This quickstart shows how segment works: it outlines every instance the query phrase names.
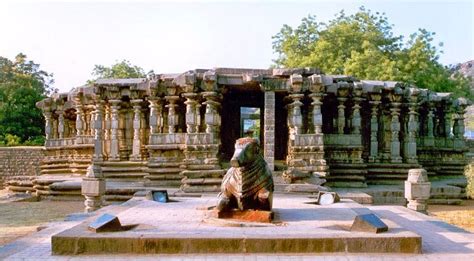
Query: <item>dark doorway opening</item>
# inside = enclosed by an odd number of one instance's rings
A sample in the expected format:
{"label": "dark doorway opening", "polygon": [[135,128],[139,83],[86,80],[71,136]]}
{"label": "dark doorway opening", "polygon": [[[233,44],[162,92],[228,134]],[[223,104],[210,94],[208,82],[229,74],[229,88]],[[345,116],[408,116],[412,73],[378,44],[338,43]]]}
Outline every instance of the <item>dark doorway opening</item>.
{"label": "dark doorway opening", "polygon": [[224,161],[229,161],[233,154],[235,141],[239,138],[250,135],[258,137],[261,142],[261,147],[263,148],[262,142],[263,140],[263,119],[264,115],[263,110],[264,100],[264,96],[262,91],[258,89],[241,87],[242,88],[237,88],[227,87],[223,95],[222,109],[221,134],[221,159]]}

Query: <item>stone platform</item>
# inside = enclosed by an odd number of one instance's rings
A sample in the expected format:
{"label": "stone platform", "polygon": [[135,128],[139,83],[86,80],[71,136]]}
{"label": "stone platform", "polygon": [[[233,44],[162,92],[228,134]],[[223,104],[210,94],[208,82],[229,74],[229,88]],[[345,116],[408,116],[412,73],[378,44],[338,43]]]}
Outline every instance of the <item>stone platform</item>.
{"label": "stone platform", "polygon": [[[321,206],[307,203],[315,200],[300,196],[296,197],[278,197],[274,199],[274,223],[236,222],[217,222],[209,214],[209,207],[214,206],[216,202],[215,198],[176,198],[178,202],[162,203],[134,198],[121,207],[112,206],[102,209],[94,216],[71,228],[52,236],[52,253],[58,255],[97,254],[105,253],[112,254],[124,253],[135,254],[177,254],[200,253],[204,254],[219,253],[385,253],[404,253],[417,254],[422,252],[422,238],[417,234],[410,231],[389,219],[381,217],[389,228],[388,232],[377,234],[362,232],[351,232],[350,227],[356,215],[371,213],[370,210],[350,200],[344,200],[333,205]],[[126,231],[99,233],[88,231],[87,226],[102,213],[116,214],[123,225],[132,229]]]}

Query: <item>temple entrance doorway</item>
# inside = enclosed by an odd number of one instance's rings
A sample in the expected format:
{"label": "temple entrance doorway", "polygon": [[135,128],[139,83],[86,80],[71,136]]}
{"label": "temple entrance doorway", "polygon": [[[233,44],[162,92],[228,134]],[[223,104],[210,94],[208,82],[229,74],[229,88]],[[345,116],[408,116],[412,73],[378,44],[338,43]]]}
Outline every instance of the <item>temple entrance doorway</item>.
{"label": "temple entrance doorway", "polygon": [[[234,146],[235,140],[242,137],[249,136],[259,139],[262,151],[264,147],[264,120],[267,115],[265,115],[264,104],[265,104],[264,93],[259,87],[254,88],[248,86],[244,87],[227,87],[223,93],[221,131],[221,145],[220,156],[223,161],[229,161],[234,151]],[[287,153],[288,134],[287,115],[284,98],[286,97],[286,93],[275,92],[275,124],[274,128],[275,134],[274,141],[274,154],[275,160],[285,160]]]}
{"label": "temple entrance doorway", "polygon": [[250,136],[259,139],[262,149],[263,133],[263,116],[264,97],[263,93],[260,89],[246,88],[227,88],[223,95],[221,129],[221,159],[224,161],[229,161],[233,154],[235,141],[239,138]]}
{"label": "temple entrance doorway", "polygon": [[260,140],[261,128],[261,120],[260,122],[261,113],[260,108],[256,107],[240,107],[240,137],[250,137],[258,139],[261,144],[262,141]]}

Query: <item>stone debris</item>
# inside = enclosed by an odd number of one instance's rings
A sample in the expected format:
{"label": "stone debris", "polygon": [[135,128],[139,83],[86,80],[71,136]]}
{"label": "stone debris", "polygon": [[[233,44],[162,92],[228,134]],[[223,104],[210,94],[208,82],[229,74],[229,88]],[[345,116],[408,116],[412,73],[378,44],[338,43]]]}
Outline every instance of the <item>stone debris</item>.
{"label": "stone debris", "polygon": [[388,231],[388,227],[377,215],[373,214],[365,214],[361,215],[357,215],[351,227],[351,231],[375,233],[380,233]]}
{"label": "stone debris", "polygon": [[122,230],[122,226],[117,216],[112,215],[107,213],[100,216],[89,225],[88,228],[91,231],[96,233],[107,232],[113,232],[120,231]]}

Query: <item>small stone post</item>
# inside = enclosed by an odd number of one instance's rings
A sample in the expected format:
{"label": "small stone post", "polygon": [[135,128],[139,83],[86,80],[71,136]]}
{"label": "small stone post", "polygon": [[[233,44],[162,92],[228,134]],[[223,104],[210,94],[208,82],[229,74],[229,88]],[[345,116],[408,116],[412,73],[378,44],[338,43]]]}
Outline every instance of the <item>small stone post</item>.
{"label": "small stone post", "polygon": [[427,171],[424,169],[410,169],[408,173],[408,178],[405,182],[405,197],[408,201],[407,208],[420,212],[426,212],[427,208],[427,202],[430,196],[431,183],[428,180]]}
{"label": "small stone post", "polygon": [[102,173],[100,164],[97,164],[97,162],[93,162],[93,164],[88,167],[86,177],[83,178],[81,188],[82,194],[85,198],[85,212],[90,212],[94,211],[98,209],[102,206],[103,200],[103,195],[105,194],[106,186],[106,182],[104,178]]}

